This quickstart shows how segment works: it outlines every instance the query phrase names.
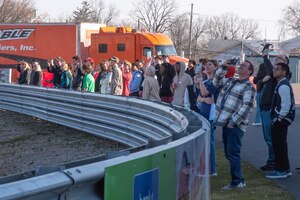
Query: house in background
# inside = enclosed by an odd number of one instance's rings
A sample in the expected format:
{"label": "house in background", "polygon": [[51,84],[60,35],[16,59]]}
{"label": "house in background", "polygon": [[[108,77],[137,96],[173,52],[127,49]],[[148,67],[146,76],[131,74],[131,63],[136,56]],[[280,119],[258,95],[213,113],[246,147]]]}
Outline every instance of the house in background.
{"label": "house in background", "polygon": [[[263,46],[266,42],[263,40],[209,40],[208,47],[206,57],[217,60],[221,62],[235,58],[239,58],[242,60],[246,59],[252,62],[255,68],[255,73],[258,69],[258,67],[263,61],[261,53]],[[290,67],[292,75],[291,83],[300,83],[300,78],[299,73],[300,69],[299,56],[292,55],[288,58],[290,58]],[[272,45],[272,52],[270,52],[270,58],[273,62],[274,57],[282,52],[281,47],[280,49],[282,43],[278,43],[278,41],[266,41]],[[300,48],[300,36],[299,38],[299,50]],[[287,45],[287,43],[283,43]]]}
{"label": "house in background", "polygon": [[297,56],[299,56],[300,54],[300,36],[297,36],[293,38],[279,43],[279,46],[283,53],[290,55]]}
{"label": "house in background", "polygon": [[261,55],[259,51],[254,47],[249,45],[249,42],[245,42],[245,40],[210,40],[208,44],[207,55],[209,57],[213,59],[220,60],[228,60],[234,58],[242,58],[240,57],[244,55],[247,56],[256,56]]}

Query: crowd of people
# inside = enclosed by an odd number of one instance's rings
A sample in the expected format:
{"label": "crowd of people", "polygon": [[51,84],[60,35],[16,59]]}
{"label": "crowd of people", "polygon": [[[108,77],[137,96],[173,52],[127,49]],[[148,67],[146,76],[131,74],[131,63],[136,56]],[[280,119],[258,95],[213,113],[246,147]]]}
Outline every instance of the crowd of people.
{"label": "crowd of people", "polygon": [[[259,114],[263,128],[264,138],[268,146],[268,157],[266,165],[260,168],[264,170],[274,170],[266,175],[267,178],[285,178],[291,175],[288,157],[287,142],[287,136],[288,126],[292,123],[295,112],[293,92],[289,82],[290,74],[288,57],[281,55],[276,57],[274,63],[270,62],[267,51],[263,51],[263,62],[260,66],[257,74],[254,79],[257,89],[249,79],[254,74],[254,67],[250,61],[241,62],[238,67],[233,66],[227,61],[220,65],[216,60],[200,59],[198,63],[194,60],[189,60],[187,65],[183,62],[177,62],[172,66],[168,56],[159,56],[149,59],[147,63],[140,59],[133,63],[126,60],[121,61],[116,57],[101,61],[96,67],[93,59],[89,57],[82,61],[79,56],[74,56],[71,64],[67,64],[62,58],[50,59],[47,68],[48,72],[53,73],[53,81],[54,87],[85,92],[94,92],[104,94],[141,97],[142,99],[165,102],[180,106],[186,107],[199,113],[209,121],[211,129],[210,140],[210,173],[212,177],[217,175],[214,141],[215,126],[221,126],[225,155],[230,164],[231,182],[222,189],[229,189],[244,188],[246,184],[242,174],[240,153],[242,144],[242,139],[249,122],[249,115],[255,104],[255,97],[259,109]],[[19,66],[19,84],[24,84],[41,86],[41,67],[38,62],[34,61],[31,68],[29,63],[22,61]]]}

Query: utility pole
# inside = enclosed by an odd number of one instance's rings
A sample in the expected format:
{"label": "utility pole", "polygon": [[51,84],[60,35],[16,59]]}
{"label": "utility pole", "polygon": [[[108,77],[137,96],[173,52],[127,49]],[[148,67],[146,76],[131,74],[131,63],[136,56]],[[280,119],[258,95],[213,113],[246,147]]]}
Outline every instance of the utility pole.
{"label": "utility pole", "polygon": [[191,59],[192,53],[191,47],[192,39],[192,25],[193,11],[193,4],[192,2],[191,7],[190,20],[189,35],[189,59]]}

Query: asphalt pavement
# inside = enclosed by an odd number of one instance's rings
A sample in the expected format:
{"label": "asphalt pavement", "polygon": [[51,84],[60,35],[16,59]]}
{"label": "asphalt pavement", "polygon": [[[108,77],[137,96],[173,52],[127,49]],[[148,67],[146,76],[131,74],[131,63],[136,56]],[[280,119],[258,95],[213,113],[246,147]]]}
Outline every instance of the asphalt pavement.
{"label": "asphalt pavement", "polygon": [[[288,178],[284,179],[278,179],[276,180],[279,185],[290,192],[297,200],[300,200],[300,174],[294,171],[296,167],[300,167],[300,105],[298,105],[296,109],[296,116],[295,120],[288,130],[288,143],[289,157],[292,176]],[[266,164],[267,156],[268,155],[266,142],[264,142],[262,128],[261,126],[256,126],[250,125],[254,122],[255,110],[251,115],[250,120],[250,124],[247,129],[246,133],[244,134],[242,148],[242,159],[252,165],[258,169],[262,166]],[[215,139],[217,144],[221,144],[221,129],[217,128],[215,135]]]}

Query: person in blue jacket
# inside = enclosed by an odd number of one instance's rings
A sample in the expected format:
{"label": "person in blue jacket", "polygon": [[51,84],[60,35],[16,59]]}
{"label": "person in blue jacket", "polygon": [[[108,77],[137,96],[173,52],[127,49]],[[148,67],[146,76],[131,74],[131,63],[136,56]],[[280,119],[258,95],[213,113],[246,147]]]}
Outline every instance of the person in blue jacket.
{"label": "person in blue jacket", "polygon": [[143,80],[143,74],[141,70],[136,67],[138,66],[134,65],[132,67],[133,74],[132,72],[132,80],[130,82],[129,86],[130,92],[129,96],[137,96],[137,97],[139,96],[140,88],[141,84]]}

